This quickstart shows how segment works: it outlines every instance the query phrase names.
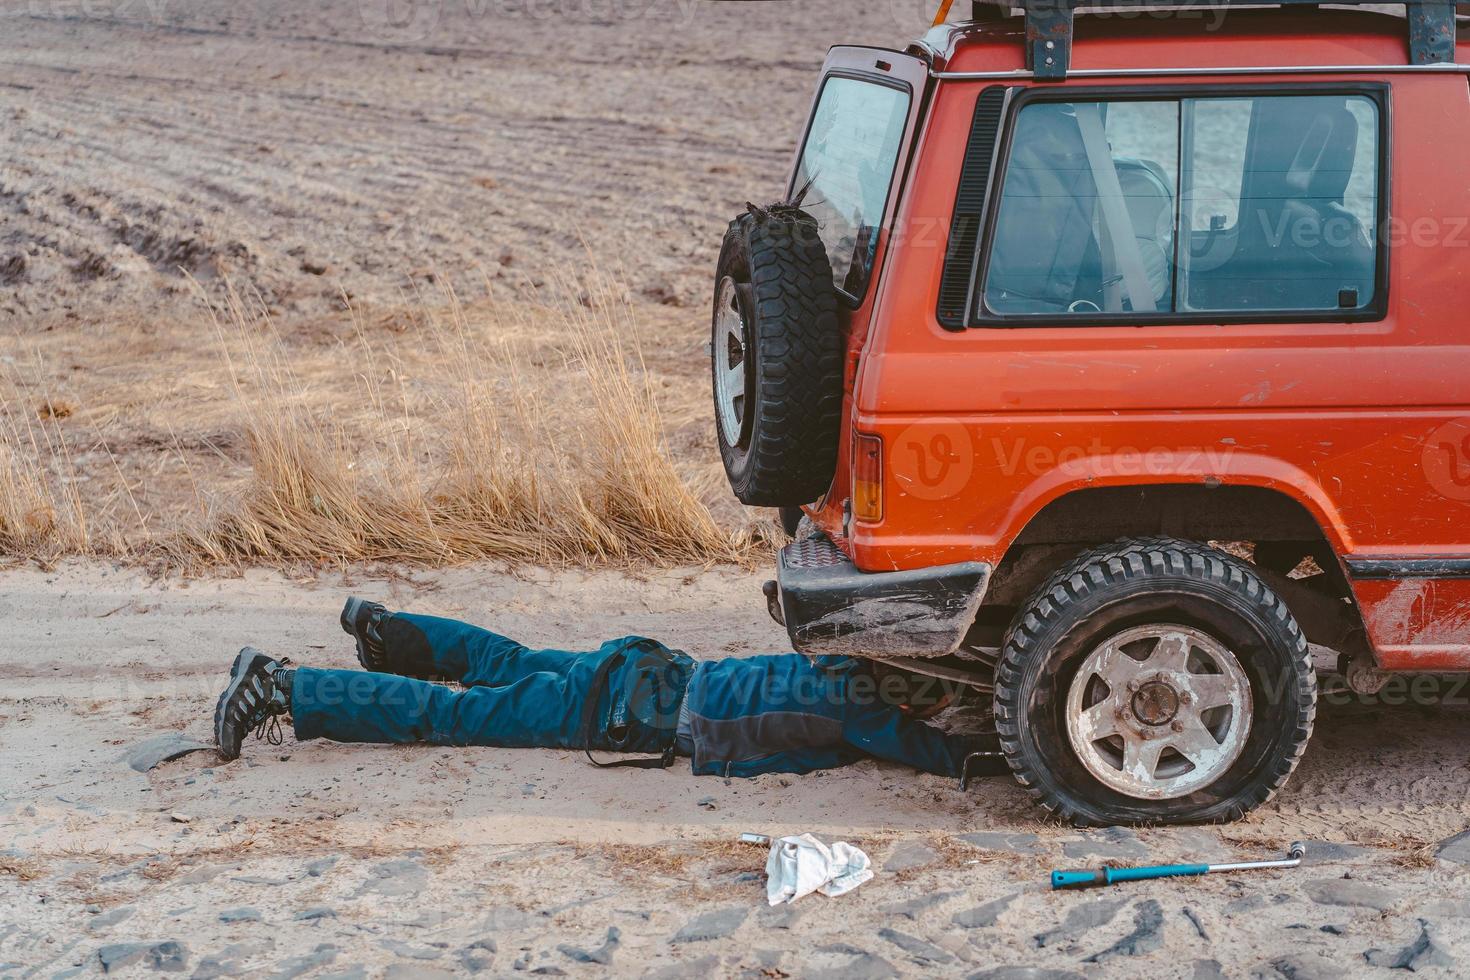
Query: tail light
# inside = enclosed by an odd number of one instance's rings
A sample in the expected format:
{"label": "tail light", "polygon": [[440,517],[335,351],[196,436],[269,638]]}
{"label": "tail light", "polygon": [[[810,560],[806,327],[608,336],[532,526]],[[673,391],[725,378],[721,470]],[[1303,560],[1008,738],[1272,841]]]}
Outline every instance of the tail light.
{"label": "tail light", "polygon": [[852,472],[852,487],[853,515],[855,520],[870,523],[880,522],[883,514],[883,444],[880,436],[855,433]]}

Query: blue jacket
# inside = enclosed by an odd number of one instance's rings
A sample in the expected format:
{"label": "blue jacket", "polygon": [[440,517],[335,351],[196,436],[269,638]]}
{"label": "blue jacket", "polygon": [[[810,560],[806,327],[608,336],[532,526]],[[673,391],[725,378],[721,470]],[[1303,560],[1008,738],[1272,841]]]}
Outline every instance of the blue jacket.
{"label": "blue jacket", "polygon": [[843,657],[812,658],[795,653],[718,660],[700,663],[687,689],[695,773],[747,777],[776,772],[799,773],[845,765],[871,755],[940,775],[959,776],[966,754],[986,747],[982,737],[946,734],[910,717],[878,696],[878,682],[859,660]]}

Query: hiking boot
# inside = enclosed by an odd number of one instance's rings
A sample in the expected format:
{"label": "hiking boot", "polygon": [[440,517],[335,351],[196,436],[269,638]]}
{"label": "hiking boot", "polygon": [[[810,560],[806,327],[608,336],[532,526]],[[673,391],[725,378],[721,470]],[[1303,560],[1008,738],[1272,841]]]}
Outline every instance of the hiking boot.
{"label": "hiking boot", "polygon": [[340,623],[344,631],[353,636],[356,643],[358,659],[363,669],[372,672],[388,672],[386,653],[379,630],[379,623],[388,613],[384,605],[353,596],[347,599],[340,617]]}
{"label": "hiking boot", "polygon": [[215,731],[219,752],[227,760],[238,759],[246,733],[253,731],[257,738],[265,737],[273,746],[283,742],[279,718],[290,711],[289,660],[284,658],[278,661],[251,647],[245,647],[238,654],[231,669],[230,681],[218,701],[215,714]]}

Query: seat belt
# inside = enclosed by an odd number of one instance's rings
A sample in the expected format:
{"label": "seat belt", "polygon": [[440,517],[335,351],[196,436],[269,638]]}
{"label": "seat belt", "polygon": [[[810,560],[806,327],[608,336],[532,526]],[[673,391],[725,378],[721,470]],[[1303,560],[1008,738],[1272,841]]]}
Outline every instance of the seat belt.
{"label": "seat belt", "polygon": [[1101,267],[1103,271],[1103,309],[1108,312],[1123,312],[1123,301],[1124,287],[1110,236],[1104,232],[1104,221],[1100,212],[1100,206],[1095,206],[1092,225],[1094,238],[1099,244],[1099,255]]}
{"label": "seat belt", "polygon": [[1102,124],[1100,107],[1094,103],[1079,103],[1074,107],[1081,137],[1093,176],[1102,216],[1114,259],[1118,264],[1134,312],[1155,312],[1156,308],[1154,295],[1128,213],[1119,177],[1113,162]]}

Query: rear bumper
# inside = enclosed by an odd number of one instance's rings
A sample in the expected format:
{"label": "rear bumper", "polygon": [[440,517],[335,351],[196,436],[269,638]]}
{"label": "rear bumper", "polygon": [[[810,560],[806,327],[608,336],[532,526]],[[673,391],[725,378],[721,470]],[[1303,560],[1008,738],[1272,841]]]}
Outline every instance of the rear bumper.
{"label": "rear bumper", "polygon": [[969,562],[904,571],[864,573],[825,536],[820,534],[785,546],[778,555],[777,603],[795,649],[806,654],[929,657],[943,656],[955,652],[973,622],[993,570],[987,563]]}

